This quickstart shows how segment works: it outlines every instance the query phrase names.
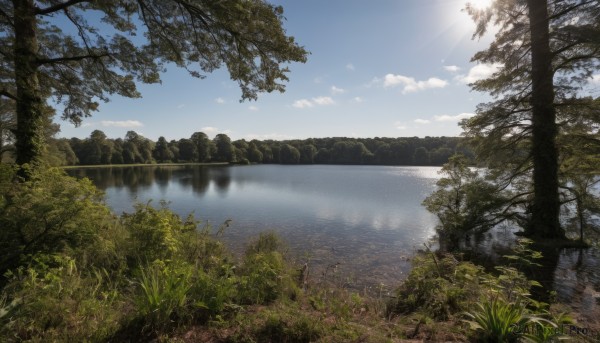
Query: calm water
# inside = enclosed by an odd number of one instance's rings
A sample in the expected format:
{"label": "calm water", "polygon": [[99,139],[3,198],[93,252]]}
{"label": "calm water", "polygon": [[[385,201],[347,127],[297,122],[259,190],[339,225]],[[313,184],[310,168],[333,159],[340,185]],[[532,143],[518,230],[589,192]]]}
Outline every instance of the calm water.
{"label": "calm water", "polygon": [[[170,201],[170,208],[184,217],[193,211],[197,217],[217,227],[226,220],[233,219],[223,238],[236,253],[242,252],[248,240],[263,231],[272,230],[278,232],[288,245],[292,256],[300,263],[309,262],[312,279],[317,281],[328,267],[339,263],[336,273],[339,282],[355,288],[383,284],[393,289],[410,269],[410,257],[433,237],[436,218],[420,205],[423,199],[435,189],[439,167],[331,166],[300,166],[258,165],[254,166],[164,166],[70,169],[70,175],[89,178],[106,193],[107,202],[117,213],[133,211],[133,203],[151,201],[158,206],[160,200]],[[600,316],[600,252],[597,248],[584,251],[564,249],[559,253],[560,257],[546,274],[547,278],[542,282],[556,290],[561,301],[570,303],[584,312]],[[490,231],[478,249],[490,252],[515,239],[510,229]]]}
{"label": "calm water", "polygon": [[410,267],[409,257],[433,236],[436,219],[420,205],[423,199],[432,192],[438,177],[438,167],[333,166],[300,166],[259,165],[223,167],[183,166],[170,167],[160,166],[116,168],[91,168],[68,170],[71,175],[90,178],[98,187],[106,192],[107,203],[117,212],[131,211],[134,201],[146,202],[151,199],[156,206],[160,200],[169,201],[172,209],[181,215],[191,213],[217,227],[227,219],[233,220],[223,239],[236,251],[241,251],[248,239],[265,230],[274,230],[283,237],[298,262],[309,262],[313,277],[318,277],[327,266],[339,263],[336,274],[344,276],[350,284],[363,285],[382,283],[392,286],[400,280]]}

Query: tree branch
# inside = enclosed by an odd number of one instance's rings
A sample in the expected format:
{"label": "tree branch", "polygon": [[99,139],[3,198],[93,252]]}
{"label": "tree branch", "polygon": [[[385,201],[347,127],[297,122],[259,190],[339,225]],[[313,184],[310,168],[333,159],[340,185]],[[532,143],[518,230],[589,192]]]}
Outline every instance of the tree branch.
{"label": "tree branch", "polygon": [[14,26],[13,19],[10,15],[7,14],[4,10],[0,9],[0,16],[5,17],[10,25],[13,26]]}
{"label": "tree branch", "polygon": [[71,0],[52,6],[43,9],[39,8],[36,8],[36,12],[34,12],[38,15],[45,15],[56,12],[77,4],[86,2],[90,2],[90,0]]}
{"label": "tree branch", "polygon": [[3,96],[16,101],[17,99],[17,97],[5,89],[0,89],[0,96]]}
{"label": "tree branch", "polygon": [[77,56],[66,57],[50,58],[44,58],[40,59],[39,57],[36,62],[40,65],[49,64],[54,64],[72,61],[78,61],[86,59],[97,59],[110,56],[109,52],[102,54],[92,54]]}
{"label": "tree branch", "polygon": [[588,0],[567,8],[559,12],[553,14],[549,16],[548,20],[552,20],[567,14],[572,11],[578,8],[589,4],[594,2],[594,0]]}

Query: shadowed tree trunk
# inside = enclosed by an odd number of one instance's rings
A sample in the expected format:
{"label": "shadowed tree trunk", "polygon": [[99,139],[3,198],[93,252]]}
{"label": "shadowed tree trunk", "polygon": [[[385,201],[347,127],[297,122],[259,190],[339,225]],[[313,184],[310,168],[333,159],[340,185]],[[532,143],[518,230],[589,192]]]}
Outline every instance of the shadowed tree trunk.
{"label": "shadowed tree trunk", "polygon": [[532,222],[526,233],[531,236],[548,239],[565,239],[565,232],[560,228],[559,217],[560,205],[558,191],[558,154],[555,141],[558,131],[556,121],[556,113],[554,105],[554,93],[552,59],[549,43],[549,24],[547,4],[547,0],[528,0],[529,16],[531,38],[532,80],[532,95],[531,99],[532,113],[532,146],[534,197],[532,211]]}
{"label": "shadowed tree trunk", "polygon": [[33,0],[13,0],[14,12],[15,12],[14,21],[15,42],[14,49],[16,85],[16,94],[17,100],[16,105],[17,127],[15,131],[17,164],[34,162],[41,156],[44,145],[43,139],[43,101],[40,91],[39,78],[38,80],[36,54],[38,47],[36,32],[37,28],[35,13],[35,5]]}

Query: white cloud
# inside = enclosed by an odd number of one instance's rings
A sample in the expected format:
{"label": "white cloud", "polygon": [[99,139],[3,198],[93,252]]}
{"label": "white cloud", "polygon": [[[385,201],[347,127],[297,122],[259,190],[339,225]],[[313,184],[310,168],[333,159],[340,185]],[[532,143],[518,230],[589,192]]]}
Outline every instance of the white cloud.
{"label": "white cloud", "polygon": [[342,94],[346,92],[346,90],[341,88],[335,87],[337,86],[332,86],[331,89],[332,94]]}
{"label": "white cloud", "polygon": [[177,107],[177,109],[181,109],[185,108],[186,105],[184,104],[179,104]]}
{"label": "white cloud", "polygon": [[428,124],[432,121],[425,119],[415,119],[414,122],[418,124]]}
{"label": "white cloud", "polygon": [[402,122],[398,121],[394,123],[394,126],[397,128],[395,129],[402,130],[406,130],[407,128],[407,126]]}
{"label": "white cloud", "polygon": [[315,103],[319,105],[331,105],[335,104],[335,101],[330,97],[317,97],[312,99],[314,103]]}
{"label": "white cloud", "polygon": [[250,111],[254,111],[255,112],[259,110],[260,109],[256,106],[252,106],[254,105],[248,107]]}
{"label": "white cloud", "polygon": [[365,88],[372,88],[374,86],[381,84],[382,80],[380,78],[376,77],[374,77],[371,81],[365,84],[364,85]]}
{"label": "white cloud", "polygon": [[404,94],[428,89],[437,88],[443,88],[449,83],[446,81],[438,78],[432,77],[427,80],[423,81],[416,81],[414,78],[401,75],[388,74],[384,76],[383,86],[386,88],[400,86],[404,86],[402,93]]}
{"label": "white cloud", "polygon": [[383,86],[386,87],[392,87],[403,84],[409,84],[414,83],[416,82],[414,78],[404,76],[400,75],[387,74],[384,78],[384,81]]}
{"label": "white cloud", "polygon": [[313,107],[314,105],[310,100],[306,99],[302,99],[295,101],[292,105],[293,107],[303,109],[301,108],[306,108]]}
{"label": "white cloud", "polygon": [[354,97],[354,99],[353,99],[356,103],[360,103],[364,102],[364,99],[361,97]]}
{"label": "white cloud", "polygon": [[218,130],[217,128],[208,126],[209,127],[202,127],[200,130],[200,131],[208,134],[212,134],[218,132]]}
{"label": "white cloud", "polygon": [[488,78],[494,73],[498,71],[503,65],[496,63],[494,64],[479,64],[475,66],[470,69],[467,75],[460,75],[456,77],[460,82],[467,83],[472,83],[484,79]]}
{"label": "white cloud", "polygon": [[591,83],[598,84],[600,84],[600,74],[596,74],[591,77]]}
{"label": "white cloud", "polygon": [[353,71],[355,70],[355,66],[351,63],[348,63],[346,66],[347,69]]}
{"label": "white cloud", "polygon": [[226,102],[223,98],[219,97],[215,99],[215,102],[219,104],[224,104]]}
{"label": "white cloud", "polygon": [[322,97],[317,97],[310,99],[312,100],[304,99],[296,100],[292,105],[293,107],[301,109],[306,108],[314,107],[316,105],[324,106],[327,105],[331,105],[335,104],[335,102],[331,97],[321,96]]}
{"label": "white cloud", "polygon": [[100,122],[102,126],[107,127],[112,127],[129,128],[142,127],[143,125],[140,121],[134,120],[126,120],[124,121],[102,121]]}
{"label": "white cloud", "polygon": [[321,77],[315,77],[313,81],[315,81],[313,82],[319,84],[323,82],[323,78]]}
{"label": "white cloud", "polygon": [[447,65],[449,66],[444,66],[444,68],[446,71],[453,72],[458,72],[461,68],[457,66],[453,65]]}
{"label": "white cloud", "polygon": [[438,115],[434,116],[435,121],[442,122],[457,122],[463,119],[467,119],[472,117],[476,115],[473,113],[462,113],[453,116],[449,115]]}

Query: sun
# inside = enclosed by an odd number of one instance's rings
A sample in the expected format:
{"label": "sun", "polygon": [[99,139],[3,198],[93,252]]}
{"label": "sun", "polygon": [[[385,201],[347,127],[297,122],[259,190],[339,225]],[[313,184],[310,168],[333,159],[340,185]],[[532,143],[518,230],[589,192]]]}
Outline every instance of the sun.
{"label": "sun", "polygon": [[475,9],[483,10],[491,6],[494,0],[468,0],[467,3],[468,3]]}

